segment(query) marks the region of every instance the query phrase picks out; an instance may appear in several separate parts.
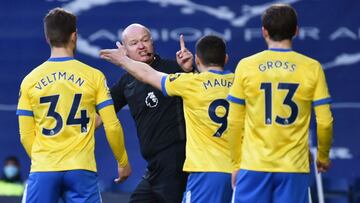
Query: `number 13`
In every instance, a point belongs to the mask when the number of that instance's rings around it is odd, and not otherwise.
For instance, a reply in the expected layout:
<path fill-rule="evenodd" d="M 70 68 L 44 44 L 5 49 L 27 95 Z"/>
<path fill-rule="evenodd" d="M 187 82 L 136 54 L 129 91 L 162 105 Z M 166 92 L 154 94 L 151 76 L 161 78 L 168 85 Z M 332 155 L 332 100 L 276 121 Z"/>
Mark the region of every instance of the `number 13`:
<path fill-rule="evenodd" d="M 283 104 L 289 106 L 291 110 L 291 115 L 287 118 L 283 118 L 277 115 L 275 121 L 277 123 L 283 125 L 289 125 L 293 123 L 296 119 L 298 114 L 298 107 L 296 103 L 292 100 L 295 93 L 299 85 L 300 84 L 290 83 L 279 83 L 277 89 L 280 90 L 288 90 L 288 93 L 285 98 L 283 102 Z M 260 89 L 265 91 L 265 124 L 270 125 L 272 124 L 272 84 L 270 83 L 261 83 L 261 85 Z"/>

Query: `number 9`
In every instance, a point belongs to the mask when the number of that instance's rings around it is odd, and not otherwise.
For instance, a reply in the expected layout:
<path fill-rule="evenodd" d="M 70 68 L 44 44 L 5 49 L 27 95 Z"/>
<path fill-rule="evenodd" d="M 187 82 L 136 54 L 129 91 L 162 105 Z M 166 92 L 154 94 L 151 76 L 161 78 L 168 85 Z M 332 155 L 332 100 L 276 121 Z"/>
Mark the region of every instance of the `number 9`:
<path fill-rule="evenodd" d="M 218 100 L 214 100 L 210 105 L 208 111 L 209 116 L 212 121 L 216 123 L 221 124 L 220 129 L 219 127 L 213 136 L 218 137 L 222 136 L 222 135 L 227 128 L 228 122 L 227 123 L 227 118 L 229 110 L 229 102 L 224 99 L 216 99 Z M 224 115 L 225 116 L 219 117 L 216 113 L 216 109 L 219 107 L 224 107 L 226 111 Z"/>

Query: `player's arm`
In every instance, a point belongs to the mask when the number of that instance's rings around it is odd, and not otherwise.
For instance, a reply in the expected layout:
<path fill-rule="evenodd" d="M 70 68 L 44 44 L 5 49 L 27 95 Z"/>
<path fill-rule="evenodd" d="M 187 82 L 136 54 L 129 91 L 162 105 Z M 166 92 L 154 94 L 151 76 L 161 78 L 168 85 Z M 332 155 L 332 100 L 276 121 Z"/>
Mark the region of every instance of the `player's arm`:
<path fill-rule="evenodd" d="M 106 135 L 108 141 L 114 155 L 118 163 L 118 167 L 119 177 L 114 182 L 121 182 L 127 179 L 127 178 L 131 173 L 131 167 L 129 161 L 128 163 L 128 158 L 124 142 L 124 137 L 122 127 L 116 115 L 113 104 L 113 100 L 111 99 L 109 91 L 107 87 L 105 78 L 102 74 L 98 81 L 97 87 L 97 91 L 96 102 L 97 103 L 96 108 L 102 120 Z"/>
<path fill-rule="evenodd" d="M 165 73 L 159 72 L 157 71 L 147 64 L 133 60 L 128 57 L 127 57 L 125 48 L 119 43 L 121 42 L 117 42 L 118 49 L 111 49 L 101 50 L 100 55 L 100 57 L 114 64 L 123 68 L 124 69 L 138 80 L 145 83 L 149 84 L 154 87 L 160 90 L 161 90 L 161 83 L 162 77 L 166 75 Z"/>
<path fill-rule="evenodd" d="M 111 104 L 106 107 L 102 108 L 99 110 L 99 114 L 103 122 L 104 127 L 106 134 L 106 136 L 115 157 L 118 162 L 119 166 L 124 167 L 128 164 L 128 159 L 127 154 L 125 148 L 124 140 L 123 131 L 122 127 L 115 113 L 114 108 Z"/>
<path fill-rule="evenodd" d="M 243 92 L 242 83 L 242 79 L 243 73 L 241 73 L 242 69 L 241 68 L 241 61 L 236 69 L 235 74 L 233 85 L 230 89 L 227 99 L 229 102 L 228 127 L 228 131 L 227 136 L 233 166 L 232 181 L 232 186 L 235 187 L 236 177 L 237 173 L 240 168 L 241 163 L 242 149 L 242 142 L 244 134 L 245 112 L 246 112 L 245 101 L 245 97 Z"/>
<path fill-rule="evenodd" d="M 111 87 L 110 92 L 111 96 L 113 100 L 113 103 L 115 110 L 116 113 L 120 111 L 127 103 L 124 93 L 125 91 L 125 87 L 127 84 L 128 77 L 125 75 L 123 75 L 120 79 L 115 85 Z M 96 120 L 95 124 L 96 128 L 97 129 L 103 125 L 101 118 L 97 113 L 96 115 Z"/>
<path fill-rule="evenodd" d="M 245 109 L 245 105 L 237 103 L 236 99 L 230 95 L 226 98 L 230 101 L 229 109 L 228 122 L 228 130 L 227 139 L 229 146 L 232 164 L 233 166 L 232 182 L 232 186 L 235 187 L 236 177 L 238 170 L 240 169 L 242 148 L 242 143 L 244 128 Z"/>
<path fill-rule="evenodd" d="M 30 100 L 27 94 L 26 88 L 23 81 L 21 87 L 18 105 L 16 113 L 18 115 L 19 127 L 20 136 L 20 140 L 22 144 L 30 158 L 31 158 L 31 153 L 36 134 L 35 133 L 35 123 L 34 114 L 31 107 Z M 23 92 L 24 94 L 21 93 Z"/>
<path fill-rule="evenodd" d="M 33 116 L 21 115 L 19 115 L 18 118 L 19 124 L 20 140 L 23 146 L 30 158 L 31 158 L 31 152 L 32 148 L 35 138 L 35 121 Z"/>
<path fill-rule="evenodd" d="M 325 104 L 325 105 L 316 106 L 315 109 L 316 120 L 317 126 L 317 138 L 318 142 L 317 159 L 318 171 L 321 172 L 325 172 L 328 168 L 330 163 L 329 154 L 332 142 L 333 132 L 333 119 L 329 104 Z"/>
<path fill-rule="evenodd" d="M 332 142 L 333 134 L 333 119 L 330 107 L 331 98 L 329 94 L 325 76 L 320 64 L 317 64 L 316 70 L 317 82 L 315 88 L 313 100 L 313 104 L 316 116 L 318 148 L 317 153 L 317 164 L 319 172 L 326 172 L 330 165 L 330 161 L 329 154 Z"/>
<path fill-rule="evenodd" d="M 230 103 L 229 107 L 228 124 L 228 139 L 227 139 L 230 146 L 230 150 L 232 159 L 233 166 L 233 170 L 237 170 L 240 168 L 241 158 L 241 149 L 244 127 L 245 110 L 245 106 L 241 104 L 235 102 L 230 99 L 234 99 L 230 97 L 228 97 L 229 103 Z"/>
<path fill-rule="evenodd" d="M 130 176 L 131 172 L 131 167 L 128 161 L 128 158 L 124 142 L 124 136 L 122 127 L 115 113 L 113 105 L 109 105 L 106 107 L 102 108 L 98 111 L 104 126 L 105 131 L 107 139 L 118 164 L 119 176 L 114 182 L 121 182 L 125 180 Z"/>

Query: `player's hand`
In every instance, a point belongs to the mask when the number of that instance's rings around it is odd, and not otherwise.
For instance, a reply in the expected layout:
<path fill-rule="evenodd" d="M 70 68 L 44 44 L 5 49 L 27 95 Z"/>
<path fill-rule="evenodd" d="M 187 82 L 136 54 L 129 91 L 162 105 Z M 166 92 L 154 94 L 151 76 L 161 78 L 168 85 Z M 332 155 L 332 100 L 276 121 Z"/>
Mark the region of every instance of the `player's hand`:
<path fill-rule="evenodd" d="M 118 166 L 118 176 L 120 176 L 113 181 L 116 183 L 120 183 L 126 180 L 131 174 L 131 166 L 129 162 L 125 167 L 122 167 Z"/>
<path fill-rule="evenodd" d="M 188 72 L 192 71 L 193 67 L 193 55 L 185 46 L 184 38 L 183 35 L 180 35 L 180 50 L 176 52 L 176 58 L 177 62 L 182 69 L 186 72 Z"/>
<path fill-rule="evenodd" d="M 96 113 L 95 122 L 95 130 L 96 130 L 103 124 L 102 121 L 101 117 L 97 114 Z"/>
<path fill-rule="evenodd" d="M 330 162 L 328 163 L 323 163 L 318 160 L 316 161 L 317 167 L 317 169 L 319 173 L 323 173 L 327 171 L 328 170 L 330 166 Z"/>
<path fill-rule="evenodd" d="M 236 185 L 236 178 L 239 171 L 240 170 L 235 170 L 237 171 L 233 171 L 232 174 L 231 180 L 232 188 L 234 189 Z"/>
<path fill-rule="evenodd" d="M 104 49 L 100 51 L 100 58 L 104 59 L 118 66 L 122 66 L 129 58 L 127 57 L 127 53 L 125 48 L 120 42 L 116 42 L 117 48 L 118 49 Z"/>

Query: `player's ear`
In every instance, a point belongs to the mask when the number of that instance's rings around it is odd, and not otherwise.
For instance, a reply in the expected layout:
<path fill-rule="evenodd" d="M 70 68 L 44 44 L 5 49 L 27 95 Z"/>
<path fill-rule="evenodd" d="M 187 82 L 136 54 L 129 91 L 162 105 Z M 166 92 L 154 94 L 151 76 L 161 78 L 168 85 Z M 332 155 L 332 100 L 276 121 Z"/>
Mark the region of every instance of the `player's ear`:
<path fill-rule="evenodd" d="M 293 37 L 297 36 L 299 33 L 299 27 L 297 25 L 295 33 Z"/>
<path fill-rule="evenodd" d="M 44 33 L 45 37 L 47 43 L 51 46 L 50 41 L 46 33 L 46 29 L 44 29 Z"/>
<path fill-rule="evenodd" d="M 201 58 L 198 57 L 196 53 L 195 56 L 195 63 L 198 71 L 201 72 L 204 70 L 203 67 L 203 63 L 201 59 Z"/>
<path fill-rule="evenodd" d="M 49 38 L 45 35 L 46 41 L 46 42 L 51 46 Z"/>
<path fill-rule="evenodd" d="M 73 32 L 70 37 L 70 39 L 71 41 L 76 43 L 77 39 L 77 32 Z"/>
<path fill-rule="evenodd" d="M 265 29 L 267 28 L 262 27 L 262 34 L 264 39 L 268 38 L 269 36 L 269 34 L 267 30 Z"/>
<path fill-rule="evenodd" d="M 228 58 L 228 54 L 226 54 L 225 57 L 224 64 L 227 64 L 228 60 L 229 56 Z"/>
<path fill-rule="evenodd" d="M 197 67 L 199 67 L 201 63 L 200 59 L 198 57 L 196 53 L 195 55 L 195 63 Z"/>

